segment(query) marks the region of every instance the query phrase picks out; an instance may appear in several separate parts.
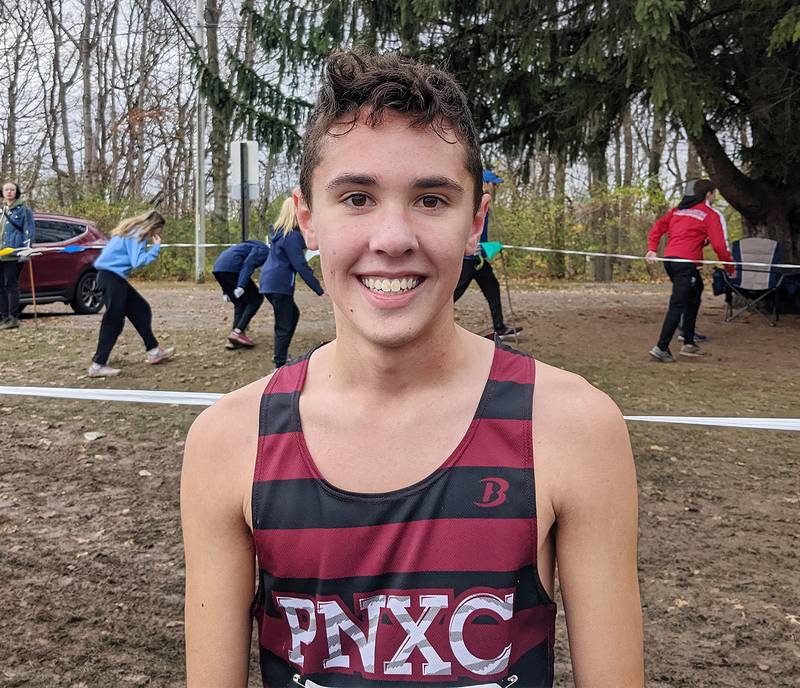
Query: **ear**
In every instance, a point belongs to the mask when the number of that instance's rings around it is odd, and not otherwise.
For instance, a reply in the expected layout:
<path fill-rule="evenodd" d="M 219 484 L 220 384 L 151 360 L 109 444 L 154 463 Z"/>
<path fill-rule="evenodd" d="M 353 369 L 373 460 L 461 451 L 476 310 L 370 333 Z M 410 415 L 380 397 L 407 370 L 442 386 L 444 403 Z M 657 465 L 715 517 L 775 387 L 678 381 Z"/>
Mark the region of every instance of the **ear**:
<path fill-rule="evenodd" d="M 313 227 L 312 217 L 312 213 L 299 188 L 295 187 L 292 193 L 295 209 L 298 226 L 302 232 L 307 248 L 311 250 L 319 250 L 316 234 Z"/>
<path fill-rule="evenodd" d="M 489 193 L 483 193 L 479 207 L 473 218 L 469 235 L 467 239 L 465 255 L 472 255 L 476 252 L 483 229 L 485 220 L 488 210 L 491 197 Z"/>

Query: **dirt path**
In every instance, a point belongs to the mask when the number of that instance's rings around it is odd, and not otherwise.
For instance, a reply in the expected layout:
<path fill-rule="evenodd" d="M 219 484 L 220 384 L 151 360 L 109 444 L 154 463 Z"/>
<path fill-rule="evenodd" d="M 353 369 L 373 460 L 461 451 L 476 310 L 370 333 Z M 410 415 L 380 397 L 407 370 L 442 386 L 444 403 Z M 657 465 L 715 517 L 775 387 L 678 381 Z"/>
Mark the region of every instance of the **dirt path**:
<path fill-rule="evenodd" d="M 198 408 L 0 397 L 0 543 L 0 611 L 0 686 L 179 686 L 183 683 L 182 618 L 183 567 L 178 509 L 178 484 L 183 437 Z M 640 487 L 640 575 L 645 622 L 648 686 L 664 687 L 800 686 L 800 494 L 798 437 L 790 433 L 630 424 Z M 789 316 L 773 329 L 757 319 L 725 325 L 719 300 L 706 299 L 698 327 L 710 337 L 707 357 L 667 366 L 649 362 L 646 353 L 657 335 L 668 293 L 664 285 L 584 285 L 513 292 L 514 322 L 526 329 L 517 346 L 546 361 L 577 371 L 610 394 L 627 414 L 797 416 L 800 405 L 800 318 Z M 58 305 L 46 307 L 37 329 L 28 317 L 19 331 L 0 334 L 1 384 L 212 391 L 227 391 L 270 372 L 272 319 L 267 307 L 256 317 L 251 335 L 261 344 L 255 350 L 228 352 L 221 348 L 230 314 L 212 285 L 144 285 L 141 289 L 153 306 L 156 330 L 164 343 L 178 345 L 177 360 L 155 369 L 146 366 L 135 333 L 127 329 L 111 360 L 124 368 L 124 376 L 107 381 L 88 380 L 84 373 L 94 347 L 100 316 L 75 317 Z M 299 290 L 302 317 L 293 350 L 297 353 L 334 335 L 329 302 Z M 488 324 L 488 310 L 479 293 L 471 291 L 457 305 L 457 318 L 475 332 Z M 563 616 L 559 621 L 557 686 L 571 685 Z M 104 433 L 98 439 L 86 439 L 88 432 Z"/>

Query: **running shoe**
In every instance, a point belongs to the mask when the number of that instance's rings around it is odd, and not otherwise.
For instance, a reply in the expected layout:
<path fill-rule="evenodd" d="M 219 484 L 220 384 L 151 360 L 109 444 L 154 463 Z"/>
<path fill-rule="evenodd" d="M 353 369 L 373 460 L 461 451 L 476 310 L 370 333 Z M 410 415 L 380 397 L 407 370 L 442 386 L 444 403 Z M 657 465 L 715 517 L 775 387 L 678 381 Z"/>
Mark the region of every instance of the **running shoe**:
<path fill-rule="evenodd" d="M 659 362 L 668 363 L 672 363 L 676 361 L 669 349 L 665 350 L 660 349 L 657 344 L 649 351 L 649 355 Z"/>
<path fill-rule="evenodd" d="M 228 336 L 228 340 L 236 344 L 246 347 L 251 348 L 255 346 L 255 343 L 243 332 L 238 332 L 234 329 Z"/>
<path fill-rule="evenodd" d="M 175 347 L 170 347 L 166 348 L 160 346 L 146 353 L 146 363 L 151 364 L 158 364 L 169 359 L 175 353 Z"/>
<path fill-rule="evenodd" d="M 504 325 L 500 330 L 495 331 L 494 335 L 504 341 L 507 338 L 513 338 L 522 331 L 522 328 L 516 328 L 508 325 Z"/>
<path fill-rule="evenodd" d="M 708 337 L 705 335 L 698 333 L 700 332 L 695 332 L 694 338 L 695 342 L 702 342 L 707 341 Z M 684 336 L 682 331 L 679 331 L 678 338 L 679 341 L 684 342 L 685 340 Z"/>
<path fill-rule="evenodd" d="M 695 344 L 684 344 L 681 348 L 679 355 L 690 357 L 696 357 L 701 356 L 706 354 L 700 347 Z"/>
<path fill-rule="evenodd" d="M 120 374 L 121 370 L 105 365 L 99 364 L 95 362 L 92 362 L 87 371 L 88 376 L 93 378 L 110 377 L 116 376 Z"/>

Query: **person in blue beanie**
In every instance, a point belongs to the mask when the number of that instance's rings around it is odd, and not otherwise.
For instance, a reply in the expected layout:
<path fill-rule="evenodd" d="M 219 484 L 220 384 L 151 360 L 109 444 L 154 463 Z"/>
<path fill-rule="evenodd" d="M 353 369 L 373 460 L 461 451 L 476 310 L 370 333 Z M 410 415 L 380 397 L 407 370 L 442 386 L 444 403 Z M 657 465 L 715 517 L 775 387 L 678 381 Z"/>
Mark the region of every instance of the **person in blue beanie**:
<path fill-rule="evenodd" d="M 214 264 L 212 272 L 222 289 L 225 298 L 234 304 L 233 328 L 227 337 L 226 348 L 231 349 L 241 346 L 251 348 L 256 344 L 246 333 L 248 325 L 263 303 L 264 298 L 251 278 L 254 271 L 265 263 L 269 254 L 269 247 L 259 240 L 247 240 L 226 249 L 220 254 Z"/>
<path fill-rule="evenodd" d="M 96 352 L 88 369 L 88 377 L 107 377 L 119 375 L 120 370 L 106 365 L 111 351 L 123 329 L 126 317 L 132 323 L 145 344 L 146 352 L 145 363 L 158 364 L 170 358 L 174 352 L 174 347 L 165 348 L 160 346 L 152 331 L 152 312 L 148 303 L 128 281 L 130 273 L 153 262 L 159 256 L 161 241 L 159 231 L 165 226 L 165 218 L 154 210 L 149 210 L 139 215 L 122 220 L 111 232 L 112 237 L 93 264 L 98 271 L 97 284 L 102 292 L 103 302 L 106 308 L 101 324 Z M 148 241 L 153 242 L 149 248 Z"/>
<path fill-rule="evenodd" d="M 299 320 L 300 312 L 294 300 L 295 277 L 298 273 L 309 287 L 321 297 L 325 292 L 305 259 L 306 244 L 297 224 L 293 200 L 290 196 L 284 202 L 269 236 L 271 246 L 268 258 L 261 272 L 260 281 L 260 292 L 266 296 L 273 308 L 274 314 L 274 363 L 276 368 L 283 366 L 287 360 L 289 346 Z"/>
<path fill-rule="evenodd" d="M 493 326 L 494 336 L 500 339 L 511 337 L 517 334 L 519 330 L 504 323 L 499 283 L 489 262 L 484 257 L 479 243 L 478 252 L 473 255 L 464 256 L 461 274 L 454 293 L 454 302 L 459 300 L 474 278 L 489 305 Z M 483 172 L 483 192 L 491 194 L 504 180 L 486 168 Z M 480 239 L 480 243 L 488 241 L 488 230 L 489 214 L 487 213 Z"/>
<path fill-rule="evenodd" d="M 15 249 L 29 248 L 33 241 L 34 233 L 34 222 L 32 210 L 20 199 L 21 193 L 19 185 L 14 182 L 8 182 L 3 185 L 2 215 L 0 219 L 0 249 L 5 248 Z M 20 305 L 19 278 L 23 263 L 13 254 L 0 257 L 0 330 L 19 328 Z"/>

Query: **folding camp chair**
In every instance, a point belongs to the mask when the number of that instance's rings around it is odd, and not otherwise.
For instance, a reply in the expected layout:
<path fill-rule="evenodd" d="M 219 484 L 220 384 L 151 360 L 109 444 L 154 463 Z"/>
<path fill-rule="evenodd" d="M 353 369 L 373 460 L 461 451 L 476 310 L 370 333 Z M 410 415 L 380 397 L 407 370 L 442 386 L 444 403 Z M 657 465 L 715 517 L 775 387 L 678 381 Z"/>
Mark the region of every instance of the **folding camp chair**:
<path fill-rule="evenodd" d="M 737 263 L 764 263 L 764 267 L 736 265 L 736 274 L 732 277 L 724 272 L 726 291 L 726 309 L 725 322 L 731 321 L 748 311 L 757 314 L 766 320 L 771 326 L 775 326 L 778 319 L 778 291 L 784 278 L 783 274 L 771 266 L 781 261 L 781 245 L 776 241 L 768 239 L 751 237 L 733 242 L 732 249 L 733 261 Z M 734 293 L 742 299 L 744 306 L 735 311 L 732 297 Z M 773 307 L 770 319 L 766 311 L 767 298 L 772 297 Z"/>

